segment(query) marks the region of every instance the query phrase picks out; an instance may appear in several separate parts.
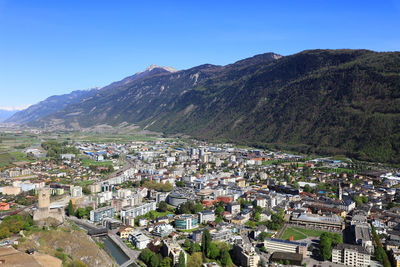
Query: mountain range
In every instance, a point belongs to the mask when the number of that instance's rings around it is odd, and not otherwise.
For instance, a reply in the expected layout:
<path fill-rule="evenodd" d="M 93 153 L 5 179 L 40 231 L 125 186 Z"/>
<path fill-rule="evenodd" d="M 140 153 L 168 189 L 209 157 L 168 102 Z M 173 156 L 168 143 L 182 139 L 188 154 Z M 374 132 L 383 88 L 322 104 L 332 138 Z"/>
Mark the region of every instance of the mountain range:
<path fill-rule="evenodd" d="M 12 109 L 4 109 L 0 108 L 0 122 L 2 122 L 6 120 L 16 113 L 18 112 L 18 110 Z"/>
<path fill-rule="evenodd" d="M 187 134 L 199 139 L 226 141 L 262 147 L 273 147 L 294 150 L 305 153 L 342 154 L 364 160 L 400 163 L 400 52 L 377 52 L 366 50 L 308 50 L 289 56 L 282 56 L 272 53 L 258 55 L 224 66 L 206 64 L 180 71 L 167 67 L 152 66 L 144 71 L 99 89 L 86 91 L 78 96 L 54 96 L 14 115 L 8 122 L 53 129 L 76 129 L 89 128 L 99 125 L 110 125 L 114 127 L 133 123 L 144 129 L 172 134 Z"/>

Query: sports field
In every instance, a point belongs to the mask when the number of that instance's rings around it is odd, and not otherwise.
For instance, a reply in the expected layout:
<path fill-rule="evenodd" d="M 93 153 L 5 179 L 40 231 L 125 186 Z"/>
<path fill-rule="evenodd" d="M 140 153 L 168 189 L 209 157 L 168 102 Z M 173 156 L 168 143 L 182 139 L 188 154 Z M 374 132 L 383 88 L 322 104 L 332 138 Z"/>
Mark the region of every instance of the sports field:
<path fill-rule="evenodd" d="M 307 229 L 296 227 L 287 227 L 284 232 L 282 238 L 284 240 L 289 240 L 290 236 L 293 236 L 293 239 L 296 240 L 306 239 L 308 237 L 318 237 L 323 233 L 326 231 L 319 230 Z"/>

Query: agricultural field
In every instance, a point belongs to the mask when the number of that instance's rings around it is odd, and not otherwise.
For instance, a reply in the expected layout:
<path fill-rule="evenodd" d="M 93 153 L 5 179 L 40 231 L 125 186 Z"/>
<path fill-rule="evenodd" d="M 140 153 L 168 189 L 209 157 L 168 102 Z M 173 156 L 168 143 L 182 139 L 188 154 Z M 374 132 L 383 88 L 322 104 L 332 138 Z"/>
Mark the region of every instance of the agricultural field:
<path fill-rule="evenodd" d="M 7 166 L 12 163 L 12 158 L 11 154 L 10 154 L 6 152 L 1 152 L 0 150 L 0 168 L 3 167 Z"/>
<path fill-rule="evenodd" d="M 35 134 L 28 134 L 18 133 L 14 134 L 10 133 L 0 133 L 0 168 L 6 167 L 10 165 L 15 162 L 26 161 L 32 161 L 21 151 L 25 148 L 32 146 L 36 146 L 40 144 L 40 141 Z"/>
<path fill-rule="evenodd" d="M 62 134 L 60 134 L 58 139 L 63 140 L 77 142 L 82 142 L 103 143 L 113 143 L 122 144 L 131 142 L 136 141 L 151 141 L 156 140 L 160 138 L 157 134 L 143 134 L 135 131 L 130 134 L 111 134 L 85 133 L 77 132 Z"/>
<path fill-rule="evenodd" d="M 0 136 L 0 142 L 3 149 L 9 149 L 7 150 L 14 149 L 22 149 L 33 145 L 37 145 L 40 144 L 40 140 L 36 135 L 32 134 L 22 134 L 24 133 L 19 134 L 1 133 Z"/>

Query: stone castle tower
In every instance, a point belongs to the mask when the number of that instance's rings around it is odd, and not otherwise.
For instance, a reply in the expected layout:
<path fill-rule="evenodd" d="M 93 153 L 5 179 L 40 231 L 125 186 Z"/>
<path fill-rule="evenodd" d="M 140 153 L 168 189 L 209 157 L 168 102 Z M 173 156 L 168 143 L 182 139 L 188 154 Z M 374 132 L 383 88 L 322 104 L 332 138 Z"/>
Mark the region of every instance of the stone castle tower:
<path fill-rule="evenodd" d="M 50 209 L 50 191 L 48 188 L 44 188 L 39 191 L 38 202 L 38 207 L 39 209 L 48 210 Z"/>
<path fill-rule="evenodd" d="M 49 218 L 52 218 L 56 220 L 61 224 L 64 220 L 64 212 L 63 208 L 60 208 L 50 209 L 50 197 L 51 193 L 50 188 L 43 188 L 39 190 L 38 195 L 38 209 L 34 212 L 33 217 L 34 221 L 40 221 L 45 220 Z"/>

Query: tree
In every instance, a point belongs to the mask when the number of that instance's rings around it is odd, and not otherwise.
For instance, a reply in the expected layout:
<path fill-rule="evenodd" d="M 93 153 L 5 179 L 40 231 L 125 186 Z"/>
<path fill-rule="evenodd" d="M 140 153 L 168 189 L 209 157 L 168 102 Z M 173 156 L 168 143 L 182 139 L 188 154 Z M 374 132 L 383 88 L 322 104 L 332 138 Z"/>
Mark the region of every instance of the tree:
<path fill-rule="evenodd" d="M 254 207 L 255 212 L 261 213 L 262 212 L 262 208 L 259 206 L 255 206 L 255 209 Z"/>
<path fill-rule="evenodd" d="M 156 212 L 153 210 L 149 212 L 148 215 L 151 220 L 154 220 L 156 217 Z"/>
<path fill-rule="evenodd" d="M 319 254 L 321 259 L 325 261 L 331 258 L 331 250 L 332 240 L 329 235 L 324 235 L 322 234 L 320 238 L 319 249 Z"/>
<path fill-rule="evenodd" d="M 11 232 L 15 234 L 19 233 L 20 231 L 24 226 L 24 222 L 22 221 L 16 221 L 10 225 L 8 226 L 10 227 L 8 227 Z"/>
<path fill-rule="evenodd" d="M 178 264 L 177 262 L 177 267 L 185 267 L 186 265 L 185 260 L 185 256 L 183 251 L 181 251 L 179 257 Z"/>
<path fill-rule="evenodd" d="M 254 215 L 254 219 L 256 222 L 260 221 L 261 217 L 260 213 L 258 212 L 257 211 Z"/>
<path fill-rule="evenodd" d="M 207 254 L 208 248 L 210 246 L 211 242 L 211 237 L 208 229 L 204 229 L 202 235 L 202 236 L 201 250 L 204 256 L 208 255 Z"/>
<path fill-rule="evenodd" d="M 223 250 L 227 250 L 227 251 L 231 250 L 231 245 L 225 242 L 221 241 L 216 241 L 214 242 L 216 246 L 217 246 L 220 251 L 220 255 Z"/>
<path fill-rule="evenodd" d="M 268 237 L 268 233 L 264 232 L 263 232 L 258 235 L 258 239 L 259 241 L 263 241 Z"/>
<path fill-rule="evenodd" d="M 165 201 L 161 201 L 159 204 L 159 207 L 158 207 L 161 212 L 166 212 L 168 210 L 168 206 L 166 202 Z"/>
<path fill-rule="evenodd" d="M 368 201 L 368 197 L 364 196 L 354 196 L 353 198 L 354 202 L 355 200 L 356 206 L 359 206 L 363 204 L 363 203 L 367 203 Z"/>
<path fill-rule="evenodd" d="M 362 199 L 358 196 L 354 196 L 353 200 L 355 201 L 356 205 L 357 206 L 361 206 L 363 204 Z"/>
<path fill-rule="evenodd" d="M 202 251 L 200 245 L 197 243 L 191 243 L 190 249 L 189 251 L 191 255 L 192 255 L 197 252 L 201 252 Z"/>
<path fill-rule="evenodd" d="M 217 216 L 215 220 L 215 223 L 221 223 L 223 220 L 222 216 Z"/>
<path fill-rule="evenodd" d="M 194 207 L 194 213 L 197 213 L 203 211 L 203 205 L 201 203 L 197 203 Z"/>
<path fill-rule="evenodd" d="M 188 266 L 193 267 L 201 267 L 203 263 L 203 261 L 202 254 L 199 252 L 195 252 L 191 257 L 188 263 Z"/>
<path fill-rule="evenodd" d="M 7 227 L 4 227 L 0 228 L 0 239 L 3 239 L 8 237 L 11 236 L 11 233 Z"/>
<path fill-rule="evenodd" d="M 143 250 L 142 251 L 139 256 L 140 259 L 147 264 L 149 263 L 152 256 L 154 254 L 150 249 L 146 248 Z"/>
<path fill-rule="evenodd" d="M 79 218 L 88 217 L 88 211 L 84 208 L 78 208 L 75 213 L 75 216 Z"/>
<path fill-rule="evenodd" d="M 212 259 L 216 259 L 220 254 L 220 252 L 218 248 L 215 243 L 211 242 L 210 246 L 207 249 L 207 257 Z"/>
<path fill-rule="evenodd" d="M 372 224 L 372 235 L 376 245 L 375 254 L 375 256 L 379 262 L 380 261 L 383 265 L 385 267 L 389 267 L 391 266 L 388 256 L 382 246 L 381 240 L 380 239 L 376 232 L 375 228 Z"/>
<path fill-rule="evenodd" d="M 232 260 L 228 251 L 227 250 L 223 250 L 221 253 L 221 264 L 224 266 L 232 266 L 233 264 Z"/>
<path fill-rule="evenodd" d="M 177 187 L 184 187 L 185 185 L 183 181 L 176 181 L 175 183 Z"/>
<path fill-rule="evenodd" d="M 61 251 L 56 251 L 54 256 L 61 260 L 62 260 L 62 261 L 64 265 L 67 260 L 67 255 Z"/>
<path fill-rule="evenodd" d="M 219 216 L 220 214 L 221 216 L 222 212 L 224 212 L 224 210 L 225 210 L 223 206 L 218 206 L 216 209 L 215 214 Z"/>
<path fill-rule="evenodd" d="M 92 194 L 91 193 L 91 192 L 88 186 L 84 186 L 82 189 L 82 193 L 88 195 Z"/>
<path fill-rule="evenodd" d="M 171 267 L 172 263 L 172 261 L 170 257 L 166 257 L 161 261 L 160 266 L 161 267 Z"/>
<path fill-rule="evenodd" d="M 189 240 L 190 239 L 186 239 L 183 245 L 183 247 L 187 250 L 189 250 L 191 246 L 191 244 Z"/>
<path fill-rule="evenodd" d="M 331 236 L 332 244 L 335 245 L 340 243 L 344 243 L 343 242 L 341 235 L 337 233 L 332 233 Z"/>
<path fill-rule="evenodd" d="M 150 259 L 150 267 L 158 267 L 160 266 L 161 258 L 160 260 L 161 256 L 158 254 L 153 253 L 153 254 Z"/>
<path fill-rule="evenodd" d="M 73 207 L 72 202 L 70 199 L 67 209 L 68 215 L 71 216 L 74 214 L 73 211 Z"/>
<path fill-rule="evenodd" d="M 276 213 L 272 213 L 271 216 L 271 220 L 266 222 L 266 227 L 267 225 L 268 229 L 277 230 L 281 228 L 283 226 L 284 222 L 283 216 L 283 212 L 279 211 Z"/>
<path fill-rule="evenodd" d="M 309 193 L 311 192 L 311 188 L 310 185 L 306 184 L 304 187 L 303 191 Z"/>
<path fill-rule="evenodd" d="M 87 264 L 83 262 L 80 260 L 75 260 L 67 265 L 69 266 L 67 267 L 87 267 Z"/>
<path fill-rule="evenodd" d="M 303 173 L 304 177 L 309 177 L 310 176 L 312 172 L 310 167 L 306 166 L 303 168 Z"/>

